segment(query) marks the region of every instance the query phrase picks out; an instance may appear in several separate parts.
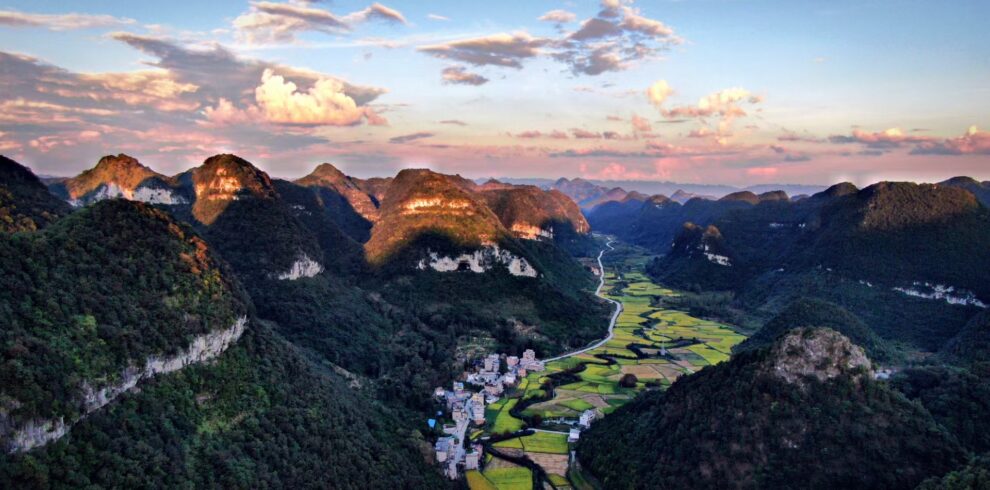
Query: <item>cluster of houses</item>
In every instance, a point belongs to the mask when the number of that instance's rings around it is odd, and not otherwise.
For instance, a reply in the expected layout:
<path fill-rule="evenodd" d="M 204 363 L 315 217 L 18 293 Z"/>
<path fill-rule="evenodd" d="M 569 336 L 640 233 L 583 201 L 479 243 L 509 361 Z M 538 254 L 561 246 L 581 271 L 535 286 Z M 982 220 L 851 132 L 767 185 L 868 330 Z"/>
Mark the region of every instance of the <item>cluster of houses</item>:
<path fill-rule="evenodd" d="M 535 350 L 529 349 L 524 352 L 522 357 L 493 354 L 487 356 L 475 365 L 473 372 L 465 372 L 462 377 L 466 382 L 454 381 L 450 391 L 440 387 L 435 388 L 434 396 L 445 404 L 454 423 L 443 425 L 444 437 L 439 438 L 434 447 L 436 460 L 443 465 L 445 475 L 452 479 L 459 477 L 458 468 L 461 464 L 465 470 L 478 469 L 482 454 L 482 446 L 465 444 L 467 430 L 471 424 L 482 426 L 486 423 L 484 406 L 497 402 L 505 392 L 506 388 L 514 386 L 530 372 L 539 372 L 545 369 L 544 363 L 536 358 Z M 504 357 L 505 369 L 501 369 Z M 474 388 L 468 389 L 466 383 Z"/>

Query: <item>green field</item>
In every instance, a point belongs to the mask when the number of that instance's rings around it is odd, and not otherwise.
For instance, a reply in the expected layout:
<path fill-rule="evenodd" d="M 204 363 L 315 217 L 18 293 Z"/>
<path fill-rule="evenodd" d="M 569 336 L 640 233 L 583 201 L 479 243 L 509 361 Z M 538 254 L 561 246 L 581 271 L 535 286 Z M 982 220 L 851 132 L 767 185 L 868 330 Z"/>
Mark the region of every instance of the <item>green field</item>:
<path fill-rule="evenodd" d="M 466 472 L 466 477 L 468 485 L 471 490 L 497 490 L 497 488 L 490 480 L 477 470 L 471 470 Z"/>
<path fill-rule="evenodd" d="M 494 443 L 494 447 L 505 448 L 523 449 L 527 452 L 559 454 L 568 454 L 567 434 L 543 432 L 537 432 L 531 435 Z"/>
<path fill-rule="evenodd" d="M 630 401 L 650 384 L 664 390 L 681 376 L 727 360 L 733 347 L 746 337 L 727 325 L 694 317 L 685 312 L 664 307 L 664 298 L 677 297 L 680 293 L 654 283 L 642 272 L 649 257 L 642 255 L 626 255 L 621 261 L 606 263 L 606 281 L 602 293 L 624 305 L 617 320 L 613 336 L 607 343 L 589 352 L 548 363 L 545 372 L 528 374 L 509 396 L 487 407 L 486 415 L 491 422 L 489 433 L 513 432 L 525 428 L 525 423 L 507 413 L 521 401 L 545 395 L 541 387 L 550 374 L 584 366 L 576 375 L 577 380 L 555 387 L 553 399 L 530 405 L 521 413 L 526 417 L 539 415 L 545 420 L 560 418 L 577 419 L 583 411 L 595 409 L 605 416 Z M 520 450 L 530 453 L 568 454 L 567 434 L 537 432 L 531 435 L 495 443 L 495 447 Z M 531 471 L 521 467 L 497 467 L 476 476 L 487 479 L 477 486 L 469 480 L 471 488 L 486 488 L 480 484 L 493 484 L 497 488 L 531 488 Z M 637 381 L 635 388 L 620 387 L 620 381 L 626 373 L 636 375 Z M 574 476 L 577 488 L 591 488 L 579 474 Z M 599 355 L 609 356 L 610 361 L 595 356 Z M 639 357 L 634 349 L 647 357 Z"/>
<path fill-rule="evenodd" d="M 525 425 L 523 421 L 516 418 L 511 415 L 510 410 L 520 401 L 516 398 L 502 398 L 499 402 L 489 405 L 486 409 L 486 418 L 491 421 L 494 416 L 494 420 L 491 431 L 494 433 L 514 432 L 522 429 Z"/>
<path fill-rule="evenodd" d="M 532 472 L 527 468 L 519 466 L 513 467 L 504 467 L 485 470 L 483 476 L 499 490 L 528 490 L 532 489 Z"/>
<path fill-rule="evenodd" d="M 642 272 L 646 257 L 634 256 L 619 264 L 607 264 L 606 282 L 603 291 L 606 296 L 623 304 L 623 310 L 617 320 L 612 339 L 599 348 L 584 354 L 549 363 L 546 373 L 531 373 L 520 387 L 523 399 L 543 394 L 538 389 L 547 374 L 562 371 L 584 363 L 586 368 L 577 375 L 581 380 L 557 387 L 555 399 L 529 406 L 522 414 L 529 416 L 538 414 L 544 418 L 576 418 L 585 410 L 596 408 L 606 414 L 630 400 L 650 382 L 666 387 L 673 383 L 679 376 L 728 360 L 732 347 L 746 338 L 727 325 L 694 317 L 685 312 L 659 306 L 664 298 L 679 296 L 677 292 L 654 283 Z M 618 383 L 626 373 L 635 375 L 638 381 L 636 388 L 622 388 Z M 594 355 L 612 355 L 615 362 L 610 365 Z M 634 345 L 649 357 L 639 358 L 630 345 Z M 660 355 L 664 349 L 668 355 Z"/>

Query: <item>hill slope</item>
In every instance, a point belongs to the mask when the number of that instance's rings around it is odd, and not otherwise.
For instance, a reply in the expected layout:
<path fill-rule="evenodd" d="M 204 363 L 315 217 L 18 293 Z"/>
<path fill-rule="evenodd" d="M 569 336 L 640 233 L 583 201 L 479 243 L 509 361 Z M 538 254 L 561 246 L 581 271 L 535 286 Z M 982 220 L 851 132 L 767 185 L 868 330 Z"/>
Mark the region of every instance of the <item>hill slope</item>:
<path fill-rule="evenodd" d="M 45 186 L 30 170 L 16 162 L 0 155 L 0 232 L 31 231 L 44 227 L 70 211 L 69 206 L 51 194 Z"/>
<path fill-rule="evenodd" d="M 709 275 L 698 271 L 711 271 L 715 265 L 702 254 L 669 254 L 649 265 L 649 273 L 675 287 L 733 290 L 744 308 L 773 316 L 797 297 L 818 297 L 837 304 L 855 314 L 886 339 L 906 342 L 933 352 L 958 331 L 968 318 L 990 302 L 990 277 L 977 271 L 990 270 L 990 213 L 967 191 L 949 187 L 903 183 L 881 183 L 859 191 L 850 185 L 841 185 L 797 202 L 774 201 L 731 212 L 714 221 L 721 237 L 722 254 L 732 258 L 731 265 Z M 689 233 L 678 239 L 691 239 Z"/>
<path fill-rule="evenodd" d="M 0 233 L 0 310 L 6 312 L 6 326 L 0 330 L 0 434 L 0 482 L 15 488 L 125 487 L 214 488 L 282 487 L 393 488 L 441 488 L 445 485 L 423 459 L 424 441 L 395 412 L 380 405 L 339 375 L 311 363 L 303 352 L 281 339 L 271 324 L 253 316 L 253 307 L 230 272 L 191 228 L 177 223 L 163 211 L 138 202 L 109 199 L 80 210 L 35 233 Z"/>
<path fill-rule="evenodd" d="M 110 155 L 102 157 L 94 168 L 84 171 L 77 176 L 57 182 L 52 185 L 52 191 L 76 206 L 86 205 L 102 200 L 120 197 L 157 204 L 180 204 L 189 202 L 189 195 L 178 188 L 176 179 L 159 174 L 142 164 L 136 159 L 123 153 L 116 156 Z"/>
<path fill-rule="evenodd" d="M 823 300 L 808 298 L 802 298 L 793 302 L 759 330 L 736 347 L 737 351 L 753 350 L 768 346 L 791 329 L 797 327 L 817 328 L 822 327 L 830 328 L 849 338 L 855 344 L 863 347 L 867 355 L 875 361 L 885 362 L 890 360 L 891 352 L 885 341 L 877 336 L 869 327 L 858 318 L 839 306 Z"/>
<path fill-rule="evenodd" d="M 960 446 L 932 420 L 930 415 L 895 392 L 871 380 L 870 363 L 861 349 L 830 329 L 796 329 L 776 342 L 771 348 L 741 354 L 727 362 L 678 380 L 666 393 L 651 392 L 626 405 L 582 434 L 578 452 L 582 464 L 610 488 L 712 488 L 729 482 L 740 488 L 789 488 L 799 481 L 802 488 L 910 488 L 927 477 L 942 475 L 965 460 Z"/>

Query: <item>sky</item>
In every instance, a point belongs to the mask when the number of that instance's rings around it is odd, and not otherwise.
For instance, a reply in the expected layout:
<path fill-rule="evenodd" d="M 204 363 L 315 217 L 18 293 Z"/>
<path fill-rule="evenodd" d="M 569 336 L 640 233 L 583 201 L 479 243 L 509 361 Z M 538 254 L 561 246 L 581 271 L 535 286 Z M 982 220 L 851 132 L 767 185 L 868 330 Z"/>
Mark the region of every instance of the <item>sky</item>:
<path fill-rule="evenodd" d="M 730 0 L 426 2 L 309 1 L 305 0 L 173 2 L 0 0 L 0 152 L 45 175 L 73 175 L 92 166 L 104 154 L 128 153 L 163 174 L 177 174 L 218 153 L 236 153 L 276 177 L 299 178 L 324 161 L 358 177 L 391 175 L 402 168 L 421 167 L 472 177 L 570 177 L 742 185 L 769 183 L 830 184 L 847 180 L 862 186 L 880 180 L 939 181 L 960 174 L 990 180 L 990 3 L 985 0 L 919 1 L 753 1 Z"/>

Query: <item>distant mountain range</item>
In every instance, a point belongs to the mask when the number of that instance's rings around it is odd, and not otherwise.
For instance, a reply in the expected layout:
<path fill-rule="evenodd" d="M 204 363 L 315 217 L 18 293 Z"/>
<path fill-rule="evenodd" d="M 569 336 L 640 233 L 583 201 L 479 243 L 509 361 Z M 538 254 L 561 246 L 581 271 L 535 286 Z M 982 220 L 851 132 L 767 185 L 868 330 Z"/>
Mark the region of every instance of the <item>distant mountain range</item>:
<path fill-rule="evenodd" d="M 559 190 L 573 199 L 585 210 L 608 201 L 620 201 L 630 198 L 642 200 L 652 195 L 662 194 L 682 203 L 692 198 L 697 197 L 714 200 L 735 192 L 746 191 L 758 194 L 771 191 L 783 191 L 790 195 L 809 195 L 824 190 L 826 186 L 791 184 L 762 184 L 742 188 L 725 185 L 705 184 L 685 184 L 665 181 L 611 180 L 598 180 L 582 178 L 538 179 L 499 178 L 502 182 L 521 184 L 535 185 L 542 188 Z"/>

